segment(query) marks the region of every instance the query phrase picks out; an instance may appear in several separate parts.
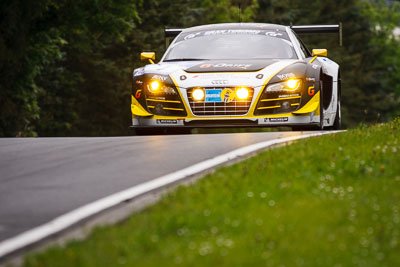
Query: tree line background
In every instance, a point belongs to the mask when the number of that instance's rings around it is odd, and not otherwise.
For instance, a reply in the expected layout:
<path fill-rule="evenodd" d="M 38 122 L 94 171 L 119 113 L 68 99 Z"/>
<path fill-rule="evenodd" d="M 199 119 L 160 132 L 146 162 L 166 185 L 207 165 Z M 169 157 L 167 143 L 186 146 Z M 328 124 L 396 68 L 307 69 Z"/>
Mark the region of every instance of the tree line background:
<path fill-rule="evenodd" d="M 362 123 L 385 121 L 400 114 L 400 40 L 392 33 L 400 24 L 400 9 L 397 1 L 377 0 L 222 0 L 63 0 L 1 0 L 0 8 L 0 136 L 104 136 L 129 134 L 131 77 L 133 69 L 146 64 L 138 59 L 141 51 L 155 51 L 159 60 L 165 50 L 164 27 L 188 27 L 205 24 L 227 22 L 239 22 L 238 4 L 242 7 L 241 21 L 283 24 L 330 24 L 343 22 L 343 46 L 339 48 L 337 36 L 302 36 L 309 48 L 327 48 L 329 57 L 340 64 L 342 76 L 342 108 L 344 124 L 349 127 Z"/>

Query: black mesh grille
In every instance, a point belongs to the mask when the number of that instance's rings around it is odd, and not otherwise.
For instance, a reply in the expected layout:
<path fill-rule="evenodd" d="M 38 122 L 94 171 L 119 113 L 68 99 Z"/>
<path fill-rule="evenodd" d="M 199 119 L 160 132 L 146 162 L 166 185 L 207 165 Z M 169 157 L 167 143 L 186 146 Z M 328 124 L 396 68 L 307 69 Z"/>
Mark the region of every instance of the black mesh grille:
<path fill-rule="evenodd" d="M 152 93 L 148 91 L 146 93 L 146 102 L 147 110 L 151 113 L 156 115 L 165 116 L 186 116 L 187 114 L 185 110 L 184 106 L 180 97 L 175 88 L 173 91 L 167 94 L 162 92 L 160 93 Z"/>
<path fill-rule="evenodd" d="M 268 93 L 264 92 L 261 97 L 257 105 L 255 110 L 254 115 L 270 115 L 275 114 L 288 113 L 296 111 L 299 107 L 301 98 L 301 95 L 299 94 L 284 95 L 277 93 Z"/>
<path fill-rule="evenodd" d="M 215 102 L 195 101 L 192 97 L 192 91 L 196 88 L 191 88 L 187 90 L 187 94 L 190 106 L 192 111 L 194 115 L 199 116 L 225 116 L 246 115 L 250 107 L 253 96 L 254 90 L 253 88 L 248 88 L 249 92 L 249 96 L 246 101 L 240 101 L 235 99 L 230 102 Z M 223 90 L 228 88 L 223 88 L 214 87 L 212 88 L 203 88 L 206 89 L 219 89 Z M 230 89 L 235 90 L 235 88 L 229 88 Z"/>

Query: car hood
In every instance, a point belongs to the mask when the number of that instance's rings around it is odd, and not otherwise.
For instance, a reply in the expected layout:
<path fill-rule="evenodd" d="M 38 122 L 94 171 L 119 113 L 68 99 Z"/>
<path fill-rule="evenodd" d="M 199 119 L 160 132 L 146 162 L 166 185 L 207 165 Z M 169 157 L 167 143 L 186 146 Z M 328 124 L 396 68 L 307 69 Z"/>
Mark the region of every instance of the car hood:
<path fill-rule="evenodd" d="M 281 60 L 244 60 L 240 61 L 236 60 L 212 61 L 190 61 L 168 62 L 162 62 L 155 64 L 150 64 L 135 70 L 133 76 L 140 76 L 144 74 L 159 75 L 163 75 L 170 76 L 180 88 L 188 88 L 195 86 L 208 87 L 218 85 L 231 86 L 244 85 L 249 86 L 254 88 L 263 86 L 272 76 L 290 65 L 300 61 L 296 59 L 285 59 Z"/>
<path fill-rule="evenodd" d="M 261 60 L 216 60 L 194 61 L 185 61 L 167 62 L 163 62 L 155 64 L 146 65 L 143 71 L 146 73 L 151 73 L 170 74 L 178 70 L 183 70 L 188 73 L 199 73 L 222 72 L 253 72 L 258 71 L 270 65 L 279 61 L 275 59 L 265 59 Z"/>
<path fill-rule="evenodd" d="M 186 72 L 193 73 L 218 72 L 247 72 L 258 71 L 276 62 L 278 60 L 214 60 L 212 61 L 205 61 L 189 67 L 185 69 Z"/>

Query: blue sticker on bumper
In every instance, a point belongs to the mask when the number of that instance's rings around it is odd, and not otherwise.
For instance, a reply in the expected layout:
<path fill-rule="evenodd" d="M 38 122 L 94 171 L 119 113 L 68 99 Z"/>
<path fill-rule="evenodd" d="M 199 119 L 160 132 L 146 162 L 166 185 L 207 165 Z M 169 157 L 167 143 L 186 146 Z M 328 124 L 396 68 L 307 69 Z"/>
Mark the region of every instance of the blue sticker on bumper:
<path fill-rule="evenodd" d="M 222 102 L 221 95 L 222 89 L 209 89 L 205 90 L 205 102 Z"/>

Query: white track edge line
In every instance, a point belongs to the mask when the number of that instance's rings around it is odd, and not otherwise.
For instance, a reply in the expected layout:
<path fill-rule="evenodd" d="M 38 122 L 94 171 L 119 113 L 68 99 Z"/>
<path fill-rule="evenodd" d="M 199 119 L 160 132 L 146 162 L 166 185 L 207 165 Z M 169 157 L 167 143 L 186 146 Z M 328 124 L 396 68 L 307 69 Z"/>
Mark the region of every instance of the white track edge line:
<path fill-rule="evenodd" d="M 143 194 L 184 179 L 187 177 L 209 169 L 231 160 L 257 151 L 274 145 L 311 137 L 340 132 L 341 131 L 328 131 L 330 132 L 315 133 L 265 141 L 261 142 L 237 149 L 227 153 L 193 165 L 183 169 L 135 186 L 100 199 L 64 214 L 42 225 L 0 242 L 0 258 L 34 243 L 44 239 L 69 227 L 81 221 L 102 211 Z"/>

